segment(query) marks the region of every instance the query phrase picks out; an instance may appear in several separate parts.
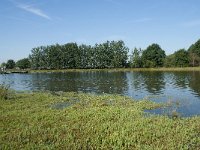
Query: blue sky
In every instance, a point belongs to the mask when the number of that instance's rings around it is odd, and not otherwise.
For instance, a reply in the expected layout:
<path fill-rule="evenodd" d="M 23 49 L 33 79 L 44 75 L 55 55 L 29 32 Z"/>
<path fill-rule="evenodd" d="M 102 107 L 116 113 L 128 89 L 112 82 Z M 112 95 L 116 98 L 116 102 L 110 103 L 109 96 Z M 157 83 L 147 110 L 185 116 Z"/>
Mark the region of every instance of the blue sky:
<path fill-rule="evenodd" d="M 197 41 L 200 37 L 200 0 L 1 0 L 0 9 L 0 59 L 0 63 L 11 58 L 17 60 L 26 57 L 30 54 L 32 48 L 43 45 L 48 45 L 57 43 L 62 44 L 70 42 L 74 42 L 94 45 L 95 43 L 99 43 L 108 40 L 123 40 L 130 49 L 137 47 L 145 48 L 152 43 L 157 43 L 169 54 L 181 48 L 188 48 L 193 43 Z"/>

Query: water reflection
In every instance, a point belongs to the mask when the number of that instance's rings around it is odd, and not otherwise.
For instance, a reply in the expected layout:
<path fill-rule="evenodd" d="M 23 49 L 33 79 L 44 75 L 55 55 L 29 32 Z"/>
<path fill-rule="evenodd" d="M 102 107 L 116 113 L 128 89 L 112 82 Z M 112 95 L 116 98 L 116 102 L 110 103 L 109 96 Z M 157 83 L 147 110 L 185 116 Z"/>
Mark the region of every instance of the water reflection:
<path fill-rule="evenodd" d="M 163 90 L 165 87 L 164 73 L 162 72 L 141 72 L 142 80 L 143 78 L 145 87 L 149 93 L 154 94 L 163 94 Z"/>
<path fill-rule="evenodd" d="M 200 72 L 190 72 L 189 75 L 190 76 L 189 81 L 189 86 L 196 94 L 196 96 L 200 96 Z"/>
<path fill-rule="evenodd" d="M 174 72 L 173 74 L 173 78 L 172 82 L 174 82 L 174 84 L 178 87 L 183 88 L 187 88 L 189 84 L 189 80 L 191 77 L 188 72 Z"/>
<path fill-rule="evenodd" d="M 78 92 L 79 91 L 87 92 L 104 93 L 111 93 L 124 94 L 125 91 L 127 91 L 126 73 L 124 72 L 114 74 L 110 72 L 70 72 L 68 73 L 39 73 L 32 76 L 32 79 L 33 87 L 36 87 L 36 90 L 40 90 L 61 91 L 71 92 L 72 91 Z"/>

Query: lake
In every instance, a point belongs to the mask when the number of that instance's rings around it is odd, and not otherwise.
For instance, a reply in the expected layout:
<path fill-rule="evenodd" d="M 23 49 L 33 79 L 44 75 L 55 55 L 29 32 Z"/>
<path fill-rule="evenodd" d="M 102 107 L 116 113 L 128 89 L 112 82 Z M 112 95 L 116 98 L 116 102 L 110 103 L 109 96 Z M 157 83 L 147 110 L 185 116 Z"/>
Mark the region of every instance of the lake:
<path fill-rule="evenodd" d="M 155 71 L 133 72 L 129 71 L 125 72 L 103 71 L 90 71 L 86 72 L 77 72 L 55 73 L 43 73 L 21 74 L 0 74 L 0 84 L 4 84 L 8 85 L 13 89 L 19 91 L 54 91 L 77 92 L 81 92 L 99 94 L 107 93 L 110 94 L 117 94 L 129 96 L 137 100 L 144 99 L 148 99 L 157 102 L 166 102 L 174 104 L 170 109 L 176 110 L 181 116 L 185 116 L 200 115 L 200 71 L 180 72 L 165 72 Z M 167 113 L 168 110 L 160 109 L 149 111 L 157 114 Z"/>

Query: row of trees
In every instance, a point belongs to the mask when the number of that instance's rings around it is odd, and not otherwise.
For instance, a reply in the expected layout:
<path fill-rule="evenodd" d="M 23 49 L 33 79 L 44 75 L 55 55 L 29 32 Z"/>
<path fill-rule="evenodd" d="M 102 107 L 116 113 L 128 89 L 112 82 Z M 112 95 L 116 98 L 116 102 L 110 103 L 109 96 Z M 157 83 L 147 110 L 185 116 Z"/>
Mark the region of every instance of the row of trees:
<path fill-rule="evenodd" d="M 200 66 L 200 41 L 199 39 L 196 43 L 191 45 L 188 50 L 184 49 L 181 49 L 177 51 L 173 54 L 170 55 L 166 57 L 165 64 L 166 67 L 183 67 L 194 66 L 192 67 L 196 66 Z"/>
<path fill-rule="evenodd" d="M 16 62 L 14 60 L 10 59 L 5 63 L 5 62 L 1 64 L 1 66 L 2 68 L 11 69 L 15 68 L 26 69 L 31 67 L 31 63 L 29 59 L 30 58 L 23 58 L 25 59 L 21 59 Z"/>
<path fill-rule="evenodd" d="M 64 69 L 73 68 L 88 69 L 92 69 L 96 68 L 100 69 L 107 68 L 121 68 L 125 67 L 140 68 L 166 67 L 179 67 L 196 66 L 200 66 L 200 39 L 196 43 L 191 45 L 188 50 L 182 49 L 178 50 L 173 54 L 166 56 L 165 51 L 157 44 L 153 44 L 149 46 L 144 50 L 135 48 L 130 56 L 128 53 L 129 49 L 125 45 L 123 41 L 108 41 L 104 43 L 93 46 L 87 45 L 79 45 L 75 43 L 68 43 L 64 45 L 60 45 L 58 44 L 54 45 L 37 47 L 32 49 L 29 58 L 25 58 L 18 61 L 16 63 L 12 60 L 8 60 L 7 63 L 2 63 L 1 66 L 5 66 L 6 68 L 11 69 L 15 67 L 19 67 L 21 69 L 31 68 L 34 69 Z"/>
<path fill-rule="evenodd" d="M 195 66 L 200 66 L 200 41 L 199 39 L 196 43 L 191 45 L 188 50 L 184 49 L 181 49 L 177 51 L 170 55 L 166 56 L 165 51 L 161 49 L 161 47 L 157 44 L 153 44 L 149 46 L 148 46 L 146 50 L 143 50 L 135 48 L 133 52 L 132 53 L 130 61 L 130 67 L 136 68 L 140 68 L 167 67 L 186 67 L 190 66 L 194 67 Z"/>
<path fill-rule="evenodd" d="M 166 57 L 165 51 L 161 49 L 161 47 L 157 44 L 153 44 L 149 46 L 148 46 L 146 50 L 143 50 L 135 48 L 131 56 L 130 62 L 130 66 L 134 68 L 139 68 L 162 67 L 164 66 L 165 57 Z"/>
<path fill-rule="evenodd" d="M 90 69 L 97 68 L 117 68 L 126 67 L 128 56 L 128 49 L 125 45 L 123 41 L 112 41 L 110 42 L 108 41 L 102 44 L 97 44 L 93 47 L 89 45 L 80 45 L 80 46 L 75 43 L 70 43 L 63 45 L 57 45 L 59 44 L 48 46 L 43 46 L 35 48 L 32 49 L 32 53 L 29 57 L 31 62 L 31 67 L 34 69 L 57 69 L 78 68 L 84 69 L 87 68 L 92 68 Z"/>

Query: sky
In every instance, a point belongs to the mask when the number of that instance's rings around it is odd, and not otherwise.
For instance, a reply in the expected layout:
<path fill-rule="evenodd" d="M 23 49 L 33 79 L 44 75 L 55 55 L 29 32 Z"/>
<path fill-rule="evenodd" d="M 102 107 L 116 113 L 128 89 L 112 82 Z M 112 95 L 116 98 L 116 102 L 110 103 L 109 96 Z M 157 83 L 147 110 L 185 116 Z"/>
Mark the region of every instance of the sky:
<path fill-rule="evenodd" d="M 194 43 L 200 38 L 200 0 L 1 0 L 0 5 L 0 63 L 1 63 L 10 59 L 18 60 L 26 57 L 31 53 L 31 49 L 38 46 L 57 44 L 63 44 L 71 42 L 76 42 L 79 44 L 88 44 L 92 45 L 110 40 L 123 40 L 130 51 L 135 47 L 144 49 L 152 43 L 158 43 L 166 52 L 166 54 L 171 54 L 182 48 L 187 48 Z"/>

